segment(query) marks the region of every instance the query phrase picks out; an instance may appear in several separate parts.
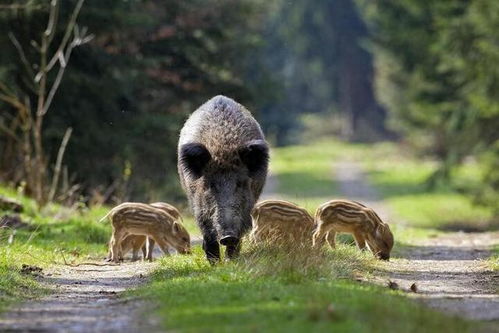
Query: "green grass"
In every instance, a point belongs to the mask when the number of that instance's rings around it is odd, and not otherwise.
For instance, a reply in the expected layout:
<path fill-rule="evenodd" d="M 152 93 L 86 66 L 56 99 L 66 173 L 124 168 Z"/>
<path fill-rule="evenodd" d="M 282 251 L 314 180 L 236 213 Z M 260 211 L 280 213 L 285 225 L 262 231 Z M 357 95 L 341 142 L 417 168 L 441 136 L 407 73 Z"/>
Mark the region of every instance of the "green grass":
<path fill-rule="evenodd" d="M 467 322 L 437 314 L 403 297 L 402 293 L 351 280 L 354 274 L 369 274 L 373 264 L 371 256 L 360 252 L 350 246 L 341 246 L 336 250 L 312 255 L 306 252 L 283 250 L 268 248 L 247 248 L 238 260 L 221 264 L 214 267 L 208 265 L 199 247 L 195 248 L 192 256 L 176 256 L 161 259 L 160 268 L 153 274 L 151 284 L 133 293 L 156 301 L 158 305 L 157 316 L 162 319 L 165 329 L 181 332 L 327 332 L 335 331 L 344 332 L 465 332 L 471 329 Z"/>
<path fill-rule="evenodd" d="M 198 237 L 200 236 L 200 232 L 199 228 L 196 223 L 194 218 L 190 212 L 186 210 L 187 211 L 182 212 L 183 222 L 183 224 L 189 233 L 191 237 Z"/>
<path fill-rule="evenodd" d="M 330 199 L 338 194 L 338 187 L 334 179 L 333 161 L 340 156 L 345 150 L 345 145 L 335 140 L 323 140 L 310 145 L 294 146 L 273 149 L 271 157 L 271 172 L 278 180 L 278 185 L 277 192 L 286 199 L 301 205 L 313 213 L 319 204 Z"/>
<path fill-rule="evenodd" d="M 488 260 L 489 266 L 492 270 L 497 271 L 499 271 L 499 246 L 495 246 L 492 251 L 492 255 Z"/>
<path fill-rule="evenodd" d="M 19 265 L 15 264 L 19 258 L 19 248 L 10 248 L 8 249 L 2 246 L 0 249 L 0 311 L 4 311 L 10 304 L 18 300 L 29 298 L 35 298 L 48 293 L 47 289 L 40 285 L 34 277 L 27 275 L 21 274 Z M 21 255 L 23 262 L 27 263 L 28 261 Z M 29 249 L 23 249 L 24 251 Z"/>
<path fill-rule="evenodd" d="M 433 228 L 445 230 L 484 230 L 497 227 L 497 219 L 490 208 L 474 204 L 472 195 L 462 190 L 473 188 L 478 183 L 481 176 L 481 166 L 475 162 L 470 162 L 455 170 L 455 177 L 452 184 L 432 190 L 429 190 L 425 182 L 438 166 L 434 161 L 420 158 L 409 154 L 406 148 L 392 144 L 385 144 L 373 145 L 366 150 L 361 160 L 367 172 L 368 179 L 377 189 L 398 220 L 392 223 L 401 223 L 416 227 Z"/>
<path fill-rule="evenodd" d="M 0 194 L 21 201 L 24 206 L 24 212 L 19 216 L 28 226 L 14 230 L 7 228 L 0 229 L 0 310 L 4 310 L 9 304 L 23 299 L 37 297 L 48 292 L 46 288 L 42 287 L 32 275 L 21 273 L 21 269 L 24 264 L 40 267 L 45 269 L 54 264 L 76 263 L 92 258 L 103 258 L 106 252 L 106 244 L 110 235 L 110 226 L 106 223 L 98 223 L 99 218 L 106 214 L 106 208 L 87 210 L 73 210 L 55 205 L 50 205 L 39 212 L 33 200 L 19 195 L 14 191 L 4 187 L 0 187 Z M 6 211 L 0 211 L 0 215 L 13 213 Z"/>

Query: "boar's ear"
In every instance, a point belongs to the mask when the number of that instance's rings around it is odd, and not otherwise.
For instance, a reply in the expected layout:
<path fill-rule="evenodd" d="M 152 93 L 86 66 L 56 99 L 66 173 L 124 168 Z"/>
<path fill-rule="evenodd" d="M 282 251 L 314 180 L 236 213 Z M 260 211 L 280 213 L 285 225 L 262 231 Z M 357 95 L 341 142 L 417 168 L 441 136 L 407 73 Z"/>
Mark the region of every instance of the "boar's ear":
<path fill-rule="evenodd" d="M 195 177 L 201 177 L 203 169 L 210 160 L 211 159 L 211 155 L 204 145 L 199 143 L 189 143 L 181 146 L 179 154 L 179 158 L 184 169 L 184 170 Z"/>
<path fill-rule="evenodd" d="M 248 169 L 250 176 L 252 176 L 259 172 L 267 169 L 269 157 L 268 147 L 267 143 L 263 140 L 252 140 L 246 144 L 246 146 L 239 151 L 239 155 L 242 161 Z"/>

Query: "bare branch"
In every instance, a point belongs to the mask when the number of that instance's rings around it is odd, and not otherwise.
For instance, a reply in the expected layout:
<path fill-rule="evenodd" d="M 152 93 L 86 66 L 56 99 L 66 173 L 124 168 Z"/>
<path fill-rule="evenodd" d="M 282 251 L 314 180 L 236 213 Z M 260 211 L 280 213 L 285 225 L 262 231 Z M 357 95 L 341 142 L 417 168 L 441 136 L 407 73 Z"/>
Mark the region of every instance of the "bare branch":
<path fill-rule="evenodd" d="M 19 42 L 11 31 L 10 33 L 9 31 L 8 36 L 9 38 L 15 47 L 19 54 L 21 60 L 27 72 L 31 79 L 35 76 L 31 66 L 32 66 L 29 62 L 23 49 Z"/>
<path fill-rule="evenodd" d="M 60 63 L 59 69 L 55 79 L 54 82 L 51 87 L 42 111 L 41 114 L 43 115 L 47 113 L 49 108 L 62 80 L 66 67 L 65 65 L 68 63 L 70 58 L 73 47 L 74 47 L 72 42 L 71 44 L 69 44 L 66 50 L 66 53 L 63 57 L 64 60 Z"/>
<path fill-rule="evenodd" d="M 67 146 L 67 144 L 71 136 L 73 130 L 70 126 L 66 131 L 65 133 L 59 149 L 57 158 L 55 166 L 54 175 L 53 175 L 51 187 L 49 192 L 48 201 L 49 202 L 53 201 L 54 198 L 56 193 L 59 181 L 63 157 Z"/>
<path fill-rule="evenodd" d="M 80 45 L 85 44 L 91 41 L 95 36 L 92 34 L 90 34 L 84 37 L 83 38 L 81 43 L 82 44 Z"/>
<path fill-rule="evenodd" d="M 78 25 L 75 25 L 74 36 L 72 42 L 68 44 L 66 50 L 65 54 L 61 51 L 55 55 L 59 61 L 60 66 L 54 82 L 50 90 L 45 103 L 42 114 L 46 114 L 50 106 L 59 86 L 61 82 L 68 62 L 71 56 L 72 50 L 76 47 L 85 43 L 89 41 L 93 38 L 93 35 L 84 36 L 82 39 L 79 32 Z M 86 27 L 81 31 L 86 32 Z"/>
<path fill-rule="evenodd" d="M 50 4 L 50 7 L 49 18 L 46 30 L 44 32 L 45 37 L 46 35 L 47 41 L 47 48 L 51 43 L 55 34 L 58 20 L 59 6 L 59 0 L 52 0 Z"/>
<path fill-rule="evenodd" d="M 63 52 L 66 47 L 73 32 L 73 30 L 76 24 L 76 21 L 82 6 L 85 0 L 79 0 L 74 9 L 71 16 L 66 28 L 64 36 L 56 52 L 49 62 L 46 69 L 47 72 L 51 70 L 56 63 L 58 59 L 57 52 Z"/>
<path fill-rule="evenodd" d="M 20 142 L 20 140 L 17 135 L 16 135 L 14 131 L 13 131 L 5 125 L 3 121 L 0 121 L 0 130 L 2 131 L 12 138 L 16 143 Z"/>
<path fill-rule="evenodd" d="M 35 5 L 31 3 L 27 3 L 25 4 L 16 4 L 0 5 L 0 10 L 9 10 L 28 9 L 39 9 L 43 7 L 42 5 Z"/>
<path fill-rule="evenodd" d="M 14 96 L 15 95 L 12 90 L 11 90 L 4 84 L 0 81 L 0 90 L 3 91 L 5 92 L 3 93 L 10 95 L 10 96 Z"/>
<path fill-rule="evenodd" d="M 67 63 L 65 59 L 64 54 L 61 52 L 59 52 L 58 55 L 59 62 L 61 67 L 66 67 Z"/>
<path fill-rule="evenodd" d="M 0 99 L 9 104 L 13 107 L 17 109 L 20 109 L 24 107 L 24 106 L 20 100 L 15 96 L 4 94 L 0 94 Z"/>

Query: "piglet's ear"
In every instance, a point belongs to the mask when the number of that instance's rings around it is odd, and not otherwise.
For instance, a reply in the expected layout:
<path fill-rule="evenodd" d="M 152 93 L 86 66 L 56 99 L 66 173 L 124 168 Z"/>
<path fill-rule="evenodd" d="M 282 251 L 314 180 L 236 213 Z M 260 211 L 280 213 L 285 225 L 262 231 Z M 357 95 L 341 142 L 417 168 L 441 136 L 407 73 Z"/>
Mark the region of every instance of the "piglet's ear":
<path fill-rule="evenodd" d="M 269 156 L 269 152 L 267 143 L 263 140 L 252 140 L 246 144 L 244 148 L 239 151 L 239 155 L 242 161 L 248 169 L 250 177 L 258 173 L 266 170 L 268 166 Z"/>
<path fill-rule="evenodd" d="M 174 222 L 172 228 L 174 234 L 176 234 L 180 232 L 180 225 L 176 222 Z"/>
<path fill-rule="evenodd" d="M 207 149 L 203 144 L 197 143 L 187 143 L 189 144 L 182 145 L 180 149 L 179 156 L 180 163 L 186 172 L 193 176 L 197 178 L 201 177 L 203 170 L 211 159 L 211 155 Z"/>

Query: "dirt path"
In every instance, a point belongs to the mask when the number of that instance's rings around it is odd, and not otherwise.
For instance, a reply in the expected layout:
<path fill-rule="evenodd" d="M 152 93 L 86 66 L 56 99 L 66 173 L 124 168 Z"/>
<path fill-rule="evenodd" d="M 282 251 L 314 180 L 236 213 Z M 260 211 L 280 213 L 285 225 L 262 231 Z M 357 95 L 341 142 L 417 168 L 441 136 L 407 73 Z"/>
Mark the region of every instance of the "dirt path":
<path fill-rule="evenodd" d="M 416 282 L 417 292 L 408 294 L 413 297 L 436 309 L 470 319 L 477 320 L 499 321 L 499 273 L 491 271 L 482 260 L 490 256 L 490 247 L 499 243 L 499 232 L 472 233 L 452 232 L 437 237 L 424 239 L 415 239 L 408 244 L 404 244 L 394 258 L 386 266 L 386 271 L 391 280 L 399 285 L 401 289 L 409 290 L 410 286 Z M 353 162 L 340 162 L 335 165 L 336 178 L 344 197 L 364 202 L 378 211 L 381 217 L 385 219 L 391 215 L 388 209 L 379 198 L 378 193 L 369 185 L 364 176 L 360 164 Z M 386 279 L 377 279 L 379 283 L 386 284 Z"/>
<path fill-rule="evenodd" d="M 0 331 L 19 332 L 138 332 L 142 331 L 153 332 L 159 332 L 158 324 L 149 317 L 145 318 L 142 314 L 147 310 L 147 304 L 140 300 L 120 298 L 119 294 L 127 289 L 136 287 L 145 281 L 145 277 L 154 267 L 155 263 L 135 262 L 128 262 L 117 265 L 105 265 L 101 262 L 74 267 L 66 266 L 56 266 L 44 273 L 41 282 L 54 290 L 53 294 L 36 301 L 23 303 L 3 314 L 0 320 Z"/>

